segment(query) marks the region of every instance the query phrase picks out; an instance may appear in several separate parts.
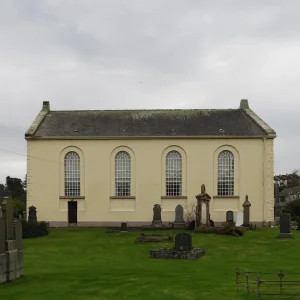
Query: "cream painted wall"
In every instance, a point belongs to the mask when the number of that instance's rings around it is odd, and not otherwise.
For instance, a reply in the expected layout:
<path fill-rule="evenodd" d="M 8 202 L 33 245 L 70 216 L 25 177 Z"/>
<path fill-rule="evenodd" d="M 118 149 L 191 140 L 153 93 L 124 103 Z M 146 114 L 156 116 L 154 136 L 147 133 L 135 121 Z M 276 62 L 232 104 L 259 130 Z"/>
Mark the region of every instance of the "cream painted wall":
<path fill-rule="evenodd" d="M 78 223 L 84 225 L 107 225 L 124 221 L 133 224 L 147 224 L 152 221 L 153 207 L 155 203 L 162 204 L 162 218 L 164 222 L 174 221 L 175 215 L 175 207 L 180 204 L 189 209 L 196 201 L 195 197 L 200 191 L 202 182 L 206 185 L 206 192 L 212 196 L 211 205 L 211 219 L 216 222 L 224 222 L 226 210 L 243 210 L 242 204 L 247 193 L 252 206 L 250 212 L 250 221 L 259 225 L 263 222 L 273 221 L 273 140 L 253 139 L 176 139 L 128 140 L 28 140 L 27 176 L 28 206 L 36 206 L 39 220 L 49 221 L 53 225 L 67 225 L 68 218 L 67 203 L 69 199 L 59 197 L 63 195 L 63 157 L 68 151 L 73 150 L 77 151 L 81 158 L 81 198 L 76 200 L 78 204 Z M 164 178 L 165 154 L 171 149 L 177 149 L 183 156 L 183 197 L 162 198 L 165 187 Z M 132 197 L 127 199 L 119 199 L 114 197 L 114 155 L 120 150 L 125 150 L 130 153 L 132 160 Z M 217 154 L 224 149 L 230 149 L 235 154 L 235 197 L 216 197 L 217 193 Z"/>

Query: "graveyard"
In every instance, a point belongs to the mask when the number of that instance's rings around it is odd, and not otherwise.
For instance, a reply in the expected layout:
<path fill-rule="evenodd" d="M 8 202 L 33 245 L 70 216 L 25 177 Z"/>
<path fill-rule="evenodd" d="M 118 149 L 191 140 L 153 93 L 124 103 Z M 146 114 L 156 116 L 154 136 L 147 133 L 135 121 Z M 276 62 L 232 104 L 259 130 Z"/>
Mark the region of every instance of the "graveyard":
<path fill-rule="evenodd" d="M 251 204 L 246 196 L 243 215 L 240 216 L 239 225 L 233 222 L 233 211 L 226 211 L 226 223 L 221 226 L 214 226 L 209 219 L 209 198 L 203 184 L 201 194 L 197 195 L 198 211 L 194 229 L 188 228 L 183 222 L 183 207 L 176 207 L 174 224 L 163 224 L 160 205 L 156 204 L 153 208 L 153 224 L 136 228 L 128 226 L 123 221 L 118 228 L 50 228 L 46 235 L 40 230 L 35 207 L 29 207 L 28 222 L 13 219 L 13 208 L 10 196 L 1 204 L 0 233 L 0 299 L 65 299 L 159 299 L 220 299 L 220 294 L 225 299 L 288 299 L 293 295 L 300 295 L 300 271 L 297 261 L 300 242 L 300 228 L 291 228 L 291 215 L 283 212 L 280 217 L 280 226 L 257 228 L 250 225 L 249 218 Z M 28 230 L 27 226 L 39 235 L 28 236 L 23 232 Z"/>
<path fill-rule="evenodd" d="M 159 231 L 159 234 L 167 236 L 183 232 L 191 235 L 193 247 L 205 247 L 205 255 L 196 260 L 174 259 L 154 259 L 149 257 L 149 249 L 161 248 L 164 244 L 169 248 L 174 246 L 174 239 L 169 239 L 159 242 L 135 243 L 136 238 L 144 231 L 106 233 L 106 228 L 75 228 L 51 229 L 48 236 L 23 240 L 24 255 L 24 276 L 14 281 L 0 285 L 1 300 L 64 299 L 82 300 L 87 299 L 196 299 L 220 299 L 220 295 L 225 299 L 257 299 L 256 295 L 251 293 L 247 295 L 245 286 L 236 291 L 236 268 L 243 270 L 279 273 L 280 269 L 299 272 L 298 251 L 300 244 L 300 231 L 293 230 L 293 238 L 285 239 L 276 238 L 279 232 L 279 227 L 247 230 L 243 237 L 199 233 L 179 229 Z M 281 296 L 265 296 L 260 299 L 291 299 Z M 289 280 L 300 280 L 296 276 L 292 276 Z M 147 231 L 147 235 L 158 233 Z"/>

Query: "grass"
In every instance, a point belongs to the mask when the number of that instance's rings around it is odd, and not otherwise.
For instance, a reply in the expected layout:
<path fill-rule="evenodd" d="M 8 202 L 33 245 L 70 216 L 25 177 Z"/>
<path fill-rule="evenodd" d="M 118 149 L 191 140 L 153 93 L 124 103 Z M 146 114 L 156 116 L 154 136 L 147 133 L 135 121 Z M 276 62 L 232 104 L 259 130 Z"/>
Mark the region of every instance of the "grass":
<path fill-rule="evenodd" d="M 174 300 L 179 299 L 183 300 L 204 299 L 212 300 L 227 299 L 257 299 L 255 294 L 246 295 L 244 287 L 237 293 L 235 286 L 235 268 L 277 273 L 280 269 L 300 271 L 299 259 L 300 239 L 300 232 L 293 231 L 295 239 L 279 240 L 275 239 L 279 228 L 259 229 L 255 231 L 248 231 L 244 237 L 218 236 L 211 234 L 202 234 L 190 232 L 193 236 L 193 247 L 205 246 L 207 255 L 197 260 L 180 260 L 152 259 L 148 257 L 148 249 L 157 248 L 167 243 L 135 244 L 134 241 L 139 232 L 121 233 L 118 237 L 116 233 L 106 234 L 104 229 L 52 229 L 49 236 L 40 238 L 24 240 L 25 270 L 25 276 L 21 279 L 12 283 L 0 285 L 0 300 L 82 300 L 109 299 Z M 277 299 L 277 296 L 262 296 L 262 299 Z M 278 299 L 291 299 L 290 295 L 278 297 Z M 172 246 L 174 242 L 169 242 L 168 246 Z M 279 289 L 277 285 L 273 289 Z"/>

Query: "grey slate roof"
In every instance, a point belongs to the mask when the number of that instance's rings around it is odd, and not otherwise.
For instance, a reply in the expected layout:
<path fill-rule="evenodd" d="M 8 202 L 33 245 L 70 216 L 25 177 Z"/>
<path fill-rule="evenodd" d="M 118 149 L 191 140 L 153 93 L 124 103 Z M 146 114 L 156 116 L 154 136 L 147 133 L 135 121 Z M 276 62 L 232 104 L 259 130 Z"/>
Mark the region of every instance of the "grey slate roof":
<path fill-rule="evenodd" d="M 182 109 L 150 110 L 113 110 L 91 111 L 51 111 L 49 104 L 44 102 L 43 109 L 25 135 L 27 137 L 117 137 L 129 137 L 190 136 L 247 136 L 251 137 L 260 136 L 266 136 L 276 133 L 251 111 L 258 118 L 257 122 L 247 111 L 247 103 L 245 108 L 233 109 Z"/>

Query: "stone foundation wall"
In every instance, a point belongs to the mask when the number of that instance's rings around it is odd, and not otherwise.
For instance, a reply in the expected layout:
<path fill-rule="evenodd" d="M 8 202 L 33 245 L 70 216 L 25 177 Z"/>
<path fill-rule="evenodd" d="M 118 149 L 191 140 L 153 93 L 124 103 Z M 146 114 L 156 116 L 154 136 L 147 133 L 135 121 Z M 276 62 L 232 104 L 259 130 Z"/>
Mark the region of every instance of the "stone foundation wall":
<path fill-rule="evenodd" d="M 22 234 L 22 225 L 20 220 L 14 222 L 13 215 L 13 203 L 11 199 L 7 199 L 0 207 L 1 213 L 3 219 L 0 220 L 0 284 L 6 282 L 15 280 L 19 278 L 23 275 L 23 257 Z"/>
<path fill-rule="evenodd" d="M 23 250 L 18 250 L 17 255 L 17 263 L 16 267 L 17 277 L 20 277 L 24 275 L 24 254 Z"/>
<path fill-rule="evenodd" d="M 120 228 L 121 222 L 79 222 L 75 225 L 71 224 L 70 226 L 67 222 L 62 222 L 50 221 L 49 223 L 49 227 L 53 228 L 62 227 L 78 227 L 76 228 L 85 227 L 116 227 Z M 147 226 L 151 225 L 151 222 L 127 222 L 127 226 L 130 227 L 138 227 Z M 273 226 L 273 222 L 253 222 L 249 222 L 258 227 L 268 227 Z M 224 222 L 214 222 L 215 226 L 220 226 L 223 225 L 221 224 L 226 222 L 224 219 Z M 169 223 L 167 222 L 163 222 L 163 225 L 169 225 Z"/>
<path fill-rule="evenodd" d="M 6 253 L 2 253 L 4 254 L 0 254 L 0 284 L 6 282 L 7 280 L 6 278 L 7 274 L 7 270 L 6 257 Z"/>
<path fill-rule="evenodd" d="M 23 270 L 23 250 L 20 250 L 13 248 L 15 241 L 8 241 L 8 242 L 10 249 L 5 252 L 6 253 L 0 254 L 0 284 L 9 281 L 15 280 L 22 276 L 23 276 L 24 271 Z"/>
<path fill-rule="evenodd" d="M 7 242 L 6 240 L 7 246 L 6 256 L 7 270 L 7 281 L 9 281 L 17 279 L 19 277 L 17 273 L 17 265 L 18 251 L 15 246 L 15 240 L 8 240 Z"/>

